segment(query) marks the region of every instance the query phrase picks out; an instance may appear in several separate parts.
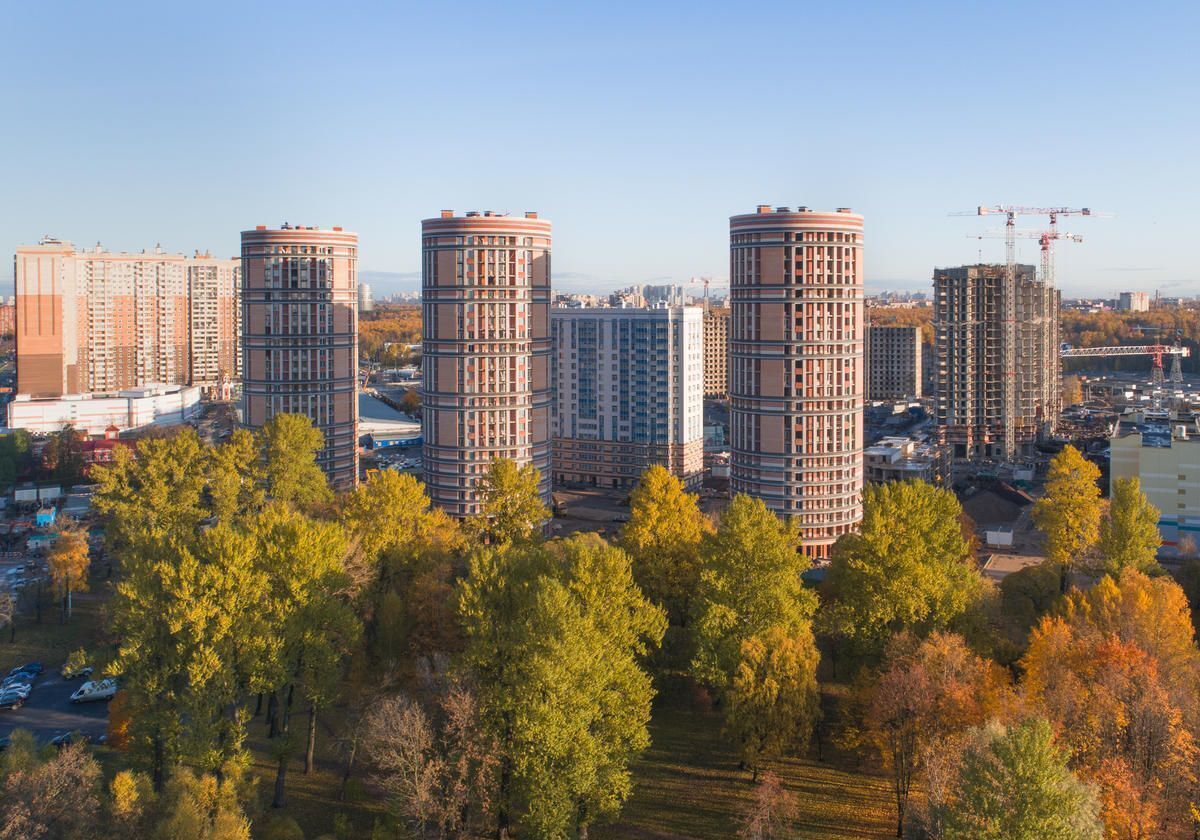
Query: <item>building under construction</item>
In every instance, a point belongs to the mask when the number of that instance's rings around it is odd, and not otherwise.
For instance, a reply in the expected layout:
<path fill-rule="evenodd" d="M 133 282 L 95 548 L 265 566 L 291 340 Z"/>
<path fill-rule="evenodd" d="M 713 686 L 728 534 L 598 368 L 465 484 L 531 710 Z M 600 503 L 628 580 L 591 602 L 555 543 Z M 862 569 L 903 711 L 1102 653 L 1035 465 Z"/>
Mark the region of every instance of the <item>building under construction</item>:
<path fill-rule="evenodd" d="M 1014 301 L 1006 300 L 1006 265 L 982 264 L 934 270 L 934 321 L 937 366 L 936 414 L 941 440 L 952 447 L 954 457 L 1003 459 L 1029 453 L 1040 434 L 1052 433 L 1060 411 L 1059 292 L 1037 276 L 1034 265 L 1014 265 Z"/>

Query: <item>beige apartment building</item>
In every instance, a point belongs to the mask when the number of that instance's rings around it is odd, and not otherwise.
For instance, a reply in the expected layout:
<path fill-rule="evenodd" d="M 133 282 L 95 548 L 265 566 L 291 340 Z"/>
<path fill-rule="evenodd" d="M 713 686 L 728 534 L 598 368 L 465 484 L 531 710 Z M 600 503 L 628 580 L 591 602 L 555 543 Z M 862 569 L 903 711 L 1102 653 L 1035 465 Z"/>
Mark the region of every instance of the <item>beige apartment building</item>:
<path fill-rule="evenodd" d="M 866 332 L 866 359 L 867 395 L 870 400 L 894 400 L 919 399 L 922 395 L 923 350 L 920 326 L 880 326 L 870 325 Z"/>
<path fill-rule="evenodd" d="M 1158 509 L 1160 516 L 1158 526 L 1164 545 L 1174 551 L 1182 540 L 1200 543 L 1200 424 L 1195 416 L 1181 416 L 1162 410 L 1131 411 L 1121 418 L 1111 439 L 1110 484 L 1120 478 L 1137 478 L 1148 501 Z"/>
<path fill-rule="evenodd" d="M 555 484 L 631 490 L 649 465 L 662 465 L 691 488 L 702 483 L 704 468 L 703 433 L 704 346 L 703 311 L 696 306 L 658 306 L 638 308 L 552 308 L 550 314 L 552 346 L 551 375 L 554 396 L 551 413 L 553 468 Z"/>
<path fill-rule="evenodd" d="M 826 558 L 836 538 L 854 529 L 862 517 L 864 372 L 863 367 L 863 217 L 845 208 L 829 212 L 760 205 L 754 214 L 733 216 L 730 221 L 731 272 L 730 373 L 731 489 L 761 498 L 773 511 L 799 520 L 805 551 L 818 560 Z"/>
<path fill-rule="evenodd" d="M 1013 311 L 1016 317 L 1011 332 L 1006 329 L 1006 267 L 1002 264 L 983 264 L 935 270 L 934 326 L 937 369 L 936 419 L 942 441 L 952 446 L 954 458 L 1005 458 L 1005 436 L 1010 429 L 1014 438 L 1010 449 L 1015 455 L 1029 454 L 1039 434 L 1053 432 L 1061 407 L 1059 337 L 1059 292 L 1038 279 L 1033 265 L 1016 265 Z"/>
<path fill-rule="evenodd" d="M 109 393 L 156 384 L 188 384 L 208 387 L 239 377 L 237 300 L 240 273 L 239 260 L 166 253 L 160 248 L 135 254 L 110 252 L 99 247 L 81 251 L 69 242 L 47 238 L 37 245 L 18 247 L 14 258 L 18 392 L 37 398 L 55 398 L 65 394 Z"/>
<path fill-rule="evenodd" d="M 241 233 L 243 278 L 243 362 L 242 424 L 258 429 L 279 413 L 305 414 L 324 435 L 325 444 L 317 459 L 334 488 L 352 489 L 358 480 L 357 323 L 357 235 L 335 226 L 331 229 L 286 225 L 274 230 L 261 225 Z"/>
<path fill-rule="evenodd" d="M 489 211 L 473 211 L 459 217 L 447 209 L 439 217 L 422 221 L 423 391 L 424 478 L 431 500 L 455 517 L 466 517 L 481 512 L 480 485 L 495 459 L 534 465 L 541 473 L 541 494 L 549 504 L 551 481 L 549 330 L 551 223 L 529 211 L 519 218 Z"/>
<path fill-rule="evenodd" d="M 730 309 L 714 308 L 705 309 L 703 321 L 704 367 L 704 396 L 711 399 L 726 399 L 728 395 L 728 349 Z"/>

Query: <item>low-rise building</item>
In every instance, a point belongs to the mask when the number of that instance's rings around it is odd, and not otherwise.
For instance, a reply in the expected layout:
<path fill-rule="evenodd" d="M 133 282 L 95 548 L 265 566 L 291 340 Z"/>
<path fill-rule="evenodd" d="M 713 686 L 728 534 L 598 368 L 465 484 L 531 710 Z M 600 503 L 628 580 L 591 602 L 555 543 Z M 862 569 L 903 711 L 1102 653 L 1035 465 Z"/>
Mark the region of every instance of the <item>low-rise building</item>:
<path fill-rule="evenodd" d="M 908 437 L 886 437 L 864 450 L 864 481 L 881 483 L 890 481 L 919 480 L 938 486 L 944 486 L 949 479 L 951 462 L 948 448 L 933 441 L 921 441 Z"/>
<path fill-rule="evenodd" d="M 199 415 L 202 410 L 200 387 L 177 385 L 152 385 L 121 391 L 111 395 L 89 394 L 65 395 L 57 398 L 37 399 L 25 394 L 18 394 L 8 405 L 8 428 L 23 429 L 36 434 L 47 434 L 57 432 L 68 426 L 90 435 L 103 436 L 113 427 L 120 431 L 183 423 Z"/>

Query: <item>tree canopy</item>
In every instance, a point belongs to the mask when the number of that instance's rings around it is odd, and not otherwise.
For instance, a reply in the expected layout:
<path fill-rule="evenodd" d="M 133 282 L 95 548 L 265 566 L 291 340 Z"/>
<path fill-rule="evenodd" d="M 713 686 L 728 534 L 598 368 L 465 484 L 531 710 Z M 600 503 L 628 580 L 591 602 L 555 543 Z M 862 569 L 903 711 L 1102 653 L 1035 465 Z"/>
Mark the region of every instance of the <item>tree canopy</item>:
<path fill-rule="evenodd" d="M 1100 470 L 1072 446 L 1067 446 L 1051 460 L 1045 486 L 1045 493 L 1033 506 L 1033 521 L 1045 536 L 1045 554 L 1050 561 L 1061 564 L 1066 568 L 1081 562 L 1098 540 L 1102 510 L 1098 482 Z"/>
<path fill-rule="evenodd" d="M 1157 568 L 1157 552 L 1161 542 L 1158 524 L 1160 513 L 1141 492 L 1139 478 L 1115 478 L 1112 487 L 1109 508 L 1099 527 L 1098 552 L 1103 571 L 1117 575 L 1126 567 L 1145 572 Z"/>

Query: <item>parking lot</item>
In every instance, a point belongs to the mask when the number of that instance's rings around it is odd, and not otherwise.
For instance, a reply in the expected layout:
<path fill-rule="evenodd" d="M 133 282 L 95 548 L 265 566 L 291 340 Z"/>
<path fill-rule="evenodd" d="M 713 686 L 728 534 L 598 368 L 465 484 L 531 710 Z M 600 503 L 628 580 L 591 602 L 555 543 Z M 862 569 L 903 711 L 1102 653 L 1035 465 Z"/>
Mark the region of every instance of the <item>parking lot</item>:
<path fill-rule="evenodd" d="M 42 663 L 46 666 L 21 709 L 0 709 L 0 737 L 7 737 L 16 727 L 31 731 L 39 742 L 48 742 L 52 737 L 66 732 L 79 731 L 95 739 L 105 734 L 107 727 L 107 702 L 100 701 L 72 704 L 68 698 L 86 681 L 81 678 L 66 681 L 60 675 L 61 663 Z M 0 675 L 7 674 L 10 669 L 23 663 L 11 662 L 0 670 Z"/>

